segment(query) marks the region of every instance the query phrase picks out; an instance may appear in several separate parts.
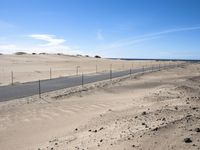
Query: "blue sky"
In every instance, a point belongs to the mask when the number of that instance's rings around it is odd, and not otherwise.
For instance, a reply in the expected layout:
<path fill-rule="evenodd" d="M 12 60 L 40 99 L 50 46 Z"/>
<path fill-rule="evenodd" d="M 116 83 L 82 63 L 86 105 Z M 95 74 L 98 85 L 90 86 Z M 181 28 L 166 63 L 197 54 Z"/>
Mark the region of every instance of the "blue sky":
<path fill-rule="evenodd" d="M 36 52 L 63 53 L 74 54 L 81 53 L 79 54 L 99 55 L 106 57 L 144 58 L 172 58 L 195 59 L 200 59 L 200 0 L 0 0 L 0 53 L 12 53 L 18 51 Z"/>

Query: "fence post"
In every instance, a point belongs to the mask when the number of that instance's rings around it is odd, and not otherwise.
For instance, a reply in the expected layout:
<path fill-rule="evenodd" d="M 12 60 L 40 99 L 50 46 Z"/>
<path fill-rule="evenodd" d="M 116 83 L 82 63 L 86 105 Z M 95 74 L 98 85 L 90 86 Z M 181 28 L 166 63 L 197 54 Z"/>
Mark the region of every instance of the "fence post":
<path fill-rule="evenodd" d="M 78 77 L 78 70 L 80 67 L 81 66 L 76 66 L 76 74 Z"/>
<path fill-rule="evenodd" d="M 144 65 L 143 67 L 143 75 L 144 73 Z"/>
<path fill-rule="evenodd" d="M 50 67 L 50 81 L 52 78 L 52 71 Z"/>
<path fill-rule="evenodd" d="M 82 72 L 82 88 L 84 84 L 84 74 Z"/>
<path fill-rule="evenodd" d="M 130 79 L 132 74 L 132 69 L 130 69 Z"/>
<path fill-rule="evenodd" d="M 153 64 L 152 66 L 152 73 L 153 71 Z"/>
<path fill-rule="evenodd" d="M 110 80 L 112 80 L 112 63 L 110 66 Z"/>
<path fill-rule="evenodd" d="M 39 94 L 39 98 L 41 98 L 41 86 L 40 79 L 38 83 L 39 83 L 38 87 L 39 85 L 39 92 L 38 90 Z"/>
<path fill-rule="evenodd" d="M 159 65 L 159 72 L 160 70 L 160 63 Z"/>
<path fill-rule="evenodd" d="M 13 75 L 13 71 L 11 71 L 11 84 L 13 85 L 14 84 L 13 79 L 14 78 Z"/>
<path fill-rule="evenodd" d="M 98 66 L 96 64 L 96 74 L 98 71 L 98 67 L 97 69 Z"/>

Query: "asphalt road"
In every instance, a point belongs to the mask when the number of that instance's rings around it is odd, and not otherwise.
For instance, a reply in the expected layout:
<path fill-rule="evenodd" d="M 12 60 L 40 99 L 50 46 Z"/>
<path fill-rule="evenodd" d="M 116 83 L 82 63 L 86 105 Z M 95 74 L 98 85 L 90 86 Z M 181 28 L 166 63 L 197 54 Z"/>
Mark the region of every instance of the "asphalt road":
<path fill-rule="evenodd" d="M 152 67 L 148 67 L 150 68 L 144 68 L 127 70 L 121 71 L 109 72 L 98 74 L 93 74 L 81 76 L 72 76 L 59 78 L 55 78 L 50 80 L 42 80 L 40 81 L 41 93 L 43 93 L 58 90 L 60 89 L 73 87 L 78 86 L 84 84 L 86 84 L 99 81 L 107 80 L 111 78 L 115 78 L 124 76 L 132 74 L 147 72 L 152 71 Z M 29 82 L 21 84 L 14 85 L 0 86 L 0 102 L 30 96 L 37 94 L 39 94 L 39 81 L 35 81 L 33 82 Z M 171 66 L 163 66 L 159 68 L 159 66 L 155 67 L 153 67 L 153 71 L 158 71 L 159 69 L 163 69 L 175 67 L 177 66 L 175 66 L 169 65 Z M 82 83 L 82 79 L 83 77 L 83 81 Z"/>

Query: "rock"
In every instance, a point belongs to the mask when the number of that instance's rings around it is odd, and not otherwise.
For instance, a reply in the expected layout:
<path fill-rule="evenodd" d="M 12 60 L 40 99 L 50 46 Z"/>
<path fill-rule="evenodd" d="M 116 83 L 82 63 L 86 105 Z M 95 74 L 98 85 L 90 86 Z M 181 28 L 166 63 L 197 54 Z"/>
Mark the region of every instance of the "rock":
<path fill-rule="evenodd" d="M 98 130 L 103 130 L 105 128 L 102 127 Z"/>
<path fill-rule="evenodd" d="M 157 127 L 152 130 L 153 131 L 157 131 L 158 129 L 158 127 Z"/>
<path fill-rule="evenodd" d="M 78 131 L 78 128 L 76 128 L 75 131 Z"/>
<path fill-rule="evenodd" d="M 148 114 L 144 111 L 143 113 L 142 111 L 142 115 L 145 115 Z"/>
<path fill-rule="evenodd" d="M 103 142 L 103 139 L 101 139 L 100 142 Z"/>
<path fill-rule="evenodd" d="M 185 138 L 184 141 L 186 143 L 191 143 L 193 141 L 189 138 Z"/>
<path fill-rule="evenodd" d="M 200 132 L 200 128 L 195 128 L 196 133 L 197 132 Z"/>
<path fill-rule="evenodd" d="M 166 118 L 162 118 L 162 121 L 166 121 Z"/>
<path fill-rule="evenodd" d="M 189 129 L 189 131 L 192 131 L 192 129 Z"/>
<path fill-rule="evenodd" d="M 132 145 L 132 147 L 135 147 L 135 145 Z"/>

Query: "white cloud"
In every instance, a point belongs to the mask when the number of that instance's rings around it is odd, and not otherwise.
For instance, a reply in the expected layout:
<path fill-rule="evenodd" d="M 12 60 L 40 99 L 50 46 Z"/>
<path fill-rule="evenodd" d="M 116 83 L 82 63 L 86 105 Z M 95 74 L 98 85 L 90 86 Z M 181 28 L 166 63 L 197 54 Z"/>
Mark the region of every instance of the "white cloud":
<path fill-rule="evenodd" d="M 2 20 L 0 20 L 0 29 L 11 28 L 16 27 L 14 25 Z"/>
<path fill-rule="evenodd" d="M 180 28 L 170 29 L 158 32 L 156 32 L 152 33 L 139 36 L 127 39 L 123 39 L 109 44 L 105 45 L 99 49 L 104 50 L 118 48 L 126 46 L 128 46 L 143 42 L 159 38 L 163 35 L 177 32 L 190 31 L 196 30 L 200 30 L 200 27 L 198 26 L 194 27 L 192 27 Z"/>
<path fill-rule="evenodd" d="M 12 50 L 16 49 L 17 46 L 13 44 L 0 44 L 0 53 L 10 53 L 11 50 L 14 49 Z"/>
<path fill-rule="evenodd" d="M 41 44 L 33 45 L 32 43 L 24 45 L 20 44 L 1 44 L 0 42 L 0 52 L 3 53 L 13 53 L 18 51 L 22 51 L 30 53 L 34 52 L 39 53 L 39 52 L 54 53 L 58 53 L 75 54 L 82 54 L 80 50 L 76 47 L 66 44 L 64 39 L 55 38 L 57 37 L 55 35 L 43 34 L 32 34 L 27 36 L 30 37 L 34 39 L 41 40 L 47 42 L 46 44 Z"/>
<path fill-rule="evenodd" d="M 80 50 L 74 47 L 65 45 L 51 46 L 42 46 L 38 45 L 34 46 L 27 46 L 15 44 L 0 44 L 0 53 L 10 54 L 13 53 L 20 51 L 27 52 L 27 53 L 31 53 L 35 52 L 38 53 L 42 52 L 49 53 L 57 53 L 74 54 L 82 54 Z"/>
<path fill-rule="evenodd" d="M 158 32 L 156 32 L 148 34 L 142 35 L 142 37 L 146 37 L 149 36 L 147 37 L 152 36 L 150 37 L 155 36 L 162 35 L 172 33 L 178 32 L 189 31 L 196 30 L 200 30 L 200 26 L 195 26 L 197 27 L 192 27 L 178 28 L 170 29 Z"/>
<path fill-rule="evenodd" d="M 48 44 L 43 44 L 43 46 L 51 46 L 60 45 L 64 43 L 66 41 L 63 39 L 55 38 L 55 35 L 43 34 L 32 34 L 30 35 L 29 36 L 29 37 L 39 40 L 46 41 L 47 43 Z"/>
<path fill-rule="evenodd" d="M 100 40 L 104 40 L 104 37 L 102 32 L 104 32 L 102 30 L 98 30 L 96 34 L 97 35 L 97 39 Z"/>
<path fill-rule="evenodd" d="M 108 44 L 105 46 L 101 48 L 101 50 L 112 49 L 116 48 L 123 47 L 136 44 L 147 41 L 152 40 L 159 38 L 159 36 L 155 36 L 153 37 L 139 38 L 137 39 L 120 41 L 109 44 Z"/>

